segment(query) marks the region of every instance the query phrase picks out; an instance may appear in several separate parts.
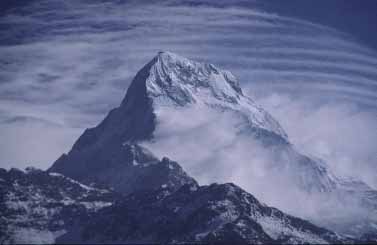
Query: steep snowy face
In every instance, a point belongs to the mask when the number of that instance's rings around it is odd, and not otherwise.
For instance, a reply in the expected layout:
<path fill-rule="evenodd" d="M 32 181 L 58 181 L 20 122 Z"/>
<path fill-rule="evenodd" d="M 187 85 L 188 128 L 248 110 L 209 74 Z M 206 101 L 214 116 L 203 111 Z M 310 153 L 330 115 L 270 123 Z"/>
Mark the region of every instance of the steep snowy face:
<path fill-rule="evenodd" d="M 276 121 L 265 111 L 261 108 L 251 99 L 243 94 L 236 78 L 231 72 L 217 68 L 215 65 L 193 61 L 173 53 L 169 52 L 160 52 L 154 59 L 153 65 L 149 69 L 149 75 L 146 79 L 146 88 L 148 96 L 152 99 L 155 110 L 157 112 L 164 107 L 204 106 L 208 106 L 215 109 L 222 110 L 230 110 L 239 114 L 244 117 L 245 123 L 254 128 L 260 128 L 274 133 L 286 139 L 287 135 L 277 121 Z"/>
<path fill-rule="evenodd" d="M 293 182 L 309 192 L 314 191 L 330 191 L 335 185 L 328 175 L 327 170 L 322 168 L 313 160 L 301 155 L 291 148 L 287 135 L 279 124 L 270 114 L 260 107 L 250 98 L 243 94 L 236 78 L 231 72 L 219 69 L 215 65 L 194 61 L 170 52 L 160 52 L 137 74 L 122 104 L 124 108 L 139 97 L 143 90 L 149 100 L 155 117 L 155 128 L 153 132 L 152 141 L 148 140 L 143 143 L 159 156 L 168 155 L 177 160 L 194 176 L 202 183 L 208 184 L 212 182 L 223 181 L 236 181 L 231 175 L 229 171 L 222 171 L 232 166 L 233 173 L 241 170 L 256 179 L 266 177 L 256 176 L 254 169 L 258 168 L 262 172 L 277 172 L 277 175 L 286 175 L 290 183 Z M 218 169 L 216 176 L 209 176 L 213 168 Z M 183 154 L 189 150 L 196 152 L 195 157 L 191 154 Z M 263 162 L 269 162 L 257 167 L 257 162 L 261 162 L 261 157 Z M 267 144 L 272 151 L 264 151 Z M 144 89 L 135 90 L 136 85 Z M 207 149 L 205 154 L 202 149 Z M 253 168 L 253 173 L 248 172 Z M 225 155 L 239 156 L 230 157 Z"/>
<path fill-rule="evenodd" d="M 354 185 L 349 182 L 341 184 L 342 178 L 334 175 L 322 160 L 300 154 L 290 142 L 277 121 L 251 99 L 244 95 L 235 78 L 230 72 L 222 70 L 213 65 L 193 61 L 169 52 L 161 52 L 148 64 L 144 82 L 147 97 L 150 99 L 155 117 L 156 128 L 153 133 L 153 140 L 144 142 L 145 146 L 160 156 L 167 155 L 178 161 L 193 176 L 202 184 L 217 182 L 233 182 L 242 186 L 262 200 L 296 215 L 312 218 L 319 223 L 325 219 L 322 215 L 320 219 L 315 218 L 320 214 L 332 212 L 343 203 L 347 203 L 342 210 L 354 210 L 358 205 L 369 206 L 360 212 L 364 214 L 374 207 L 375 200 L 370 201 L 369 192 L 359 188 L 359 195 L 346 190 Z M 348 215 L 350 211 L 337 211 L 331 219 L 343 224 L 345 219 L 354 222 L 354 214 Z"/>
<path fill-rule="evenodd" d="M 170 52 L 160 52 L 156 57 L 156 61 L 150 70 L 150 74 L 146 81 L 148 94 L 161 100 L 161 102 L 169 104 L 173 103 L 177 105 L 183 106 L 190 103 L 204 103 L 202 102 L 213 103 L 237 103 L 242 95 L 242 91 L 235 78 L 230 72 L 221 70 L 211 64 L 206 64 L 193 61 Z"/>

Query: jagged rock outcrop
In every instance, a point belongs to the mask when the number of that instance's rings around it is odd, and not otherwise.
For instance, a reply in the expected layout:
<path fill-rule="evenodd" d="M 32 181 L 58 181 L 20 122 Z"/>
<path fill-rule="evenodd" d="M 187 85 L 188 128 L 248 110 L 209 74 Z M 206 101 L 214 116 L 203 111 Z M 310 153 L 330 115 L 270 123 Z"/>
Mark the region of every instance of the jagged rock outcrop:
<path fill-rule="evenodd" d="M 73 229 L 59 238 L 58 243 L 185 243 L 209 243 L 224 242 L 235 243 L 298 244 L 311 243 L 315 244 L 342 243 L 346 241 L 332 232 L 314 225 L 304 220 L 285 214 L 277 209 L 269 207 L 261 203 L 250 194 L 233 184 L 215 184 L 200 187 L 195 184 L 187 184 L 171 194 L 163 186 L 158 190 L 140 192 L 130 195 L 111 207 L 100 210 L 93 219 L 88 220 L 85 225 Z"/>
<path fill-rule="evenodd" d="M 56 238 L 66 232 L 71 226 L 79 224 L 90 217 L 101 208 L 111 206 L 120 196 L 109 190 L 84 185 L 74 180 L 57 173 L 48 173 L 41 170 L 29 168 L 26 172 L 18 169 L 12 169 L 8 171 L 4 169 L 0 169 L 0 244 L 9 244 L 54 243 Z"/>

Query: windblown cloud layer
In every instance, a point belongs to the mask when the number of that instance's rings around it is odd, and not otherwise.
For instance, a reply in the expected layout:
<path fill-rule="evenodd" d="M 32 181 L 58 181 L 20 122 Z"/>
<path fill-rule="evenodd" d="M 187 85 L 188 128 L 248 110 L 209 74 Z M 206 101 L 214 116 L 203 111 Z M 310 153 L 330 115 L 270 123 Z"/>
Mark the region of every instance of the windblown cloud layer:
<path fill-rule="evenodd" d="M 325 160 L 329 163 L 332 170 L 342 176 L 356 177 L 373 187 L 377 189 L 377 150 L 376 146 L 377 138 L 376 122 L 377 118 L 377 114 L 361 108 L 351 103 L 341 103 L 313 104 L 313 100 L 303 98 L 299 99 L 294 99 L 291 97 L 274 94 L 259 101 L 260 103 L 276 117 L 289 134 L 291 140 L 301 151 L 313 156 L 319 157 Z"/>
<path fill-rule="evenodd" d="M 81 130 L 96 124 L 108 110 L 118 105 L 135 73 L 159 50 L 169 50 L 190 58 L 214 63 L 233 72 L 239 79 L 242 87 L 264 105 L 283 125 L 294 143 L 306 152 L 323 157 L 338 171 L 361 177 L 370 184 L 376 186 L 376 173 L 377 125 L 376 113 L 377 105 L 377 52 L 365 46 L 352 36 L 335 29 L 277 13 L 268 12 L 257 5 L 250 4 L 246 7 L 236 2 L 221 7 L 192 1 L 169 1 L 159 2 L 129 1 L 50 1 L 32 1 L 8 10 L 1 16 L 0 45 L 0 102 L 1 166 L 7 167 L 14 166 L 22 167 L 33 163 L 45 169 L 63 152 L 68 150 Z M 33 146 L 38 146 L 38 150 L 31 150 Z"/>
<path fill-rule="evenodd" d="M 153 141 L 147 141 L 142 144 L 160 157 L 168 156 L 180 163 L 189 174 L 196 177 L 200 184 L 222 183 L 231 182 L 236 183 L 269 205 L 275 206 L 293 215 L 306 218 L 333 229 L 332 223 L 342 224 L 346 227 L 357 219 L 366 220 L 371 214 L 363 208 L 359 201 L 340 193 L 336 195 L 323 192 L 311 192 L 303 188 L 299 188 L 296 176 L 306 176 L 310 179 L 314 170 L 310 168 L 301 168 L 291 162 L 295 159 L 289 152 L 279 153 L 279 151 L 265 148 L 260 141 L 249 135 L 239 134 L 243 123 L 234 111 L 218 111 L 196 104 L 190 107 L 176 108 L 164 107 L 157 110 L 157 127 Z M 352 151 L 345 156 L 354 156 Z M 340 166 L 344 170 L 350 166 Z M 341 160 L 333 157 L 337 162 Z M 318 136 L 324 136 L 320 132 Z M 309 139 L 316 144 L 315 140 Z"/>

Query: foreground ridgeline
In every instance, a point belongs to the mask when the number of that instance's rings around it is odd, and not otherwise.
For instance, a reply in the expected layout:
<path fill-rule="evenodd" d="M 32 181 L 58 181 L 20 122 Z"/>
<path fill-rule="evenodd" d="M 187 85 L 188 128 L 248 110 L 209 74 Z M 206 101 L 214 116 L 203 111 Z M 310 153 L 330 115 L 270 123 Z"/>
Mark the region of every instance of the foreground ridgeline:
<path fill-rule="evenodd" d="M 146 174 L 154 178 L 168 179 L 168 184 L 136 191 L 126 196 L 119 195 L 109 190 L 84 185 L 60 174 L 33 169 L 25 172 L 17 169 L 1 170 L 0 175 L 1 180 L 0 184 L 2 197 L 0 226 L 2 243 L 90 243 L 146 243 L 207 242 L 284 243 L 290 244 L 297 243 L 339 243 L 345 241 L 334 233 L 314 225 L 304 220 L 285 214 L 277 209 L 269 207 L 261 203 L 250 194 L 233 184 L 213 184 L 209 186 L 199 186 L 194 180 L 187 177 L 177 163 L 165 159 L 155 163 L 154 169 L 161 172 L 176 168 L 178 174 L 168 177 L 164 174 L 156 176 L 145 167 Z"/>
<path fill-rule="evenodd" d="M 98 126 L 85 130 L 68 154 L 64 154 L 46 171 L 29 168 L 25 171 L 0 169 L 0 243 L 159 243 L 214 242 L 311 244 L 346 243 L 360 241 L 375 241 L 373 222 L 369 220 L 339 225 L 335 221 L 324 229 L 309 221 L 292 216 L 262 203 L 246 191 L 231 183 L 200 186 L 195 179 L 189 176 L 178 163 L 166 157 L 160 158 L 154 155 L 148 147 L 148 143 L 160 144 L 155 135 L 164 114 L 172 110 L 179 112 L 189 107 L 194 111 L 202 109 L 223 113 L 230 113 L 239 120 L 237 134 L 260 143 L 266 151 L 275 157 L 271 172 L 276 172 L 292 184 L 293 188 L 286 188 L 286 192 L 296 191 L 354 202 L 359 202 L 363 210 L 370 211 L 370 219 L 376 217 L 377 192 L 360 181 L 344 179 L 334 175 L 323 161 L 310 158 L 296 151 L 280 124 L 269 114 L 243 93 L 236 79 L 230 72 L 222 70 L 213 65 L 193 61 L 169 52 L 161 52 L 137 73 L 120 106 L 112 110 Z M 342 231 L 353 236 L 337 235 Z M 357 227 L 362 227 L 362 233 Z"/>

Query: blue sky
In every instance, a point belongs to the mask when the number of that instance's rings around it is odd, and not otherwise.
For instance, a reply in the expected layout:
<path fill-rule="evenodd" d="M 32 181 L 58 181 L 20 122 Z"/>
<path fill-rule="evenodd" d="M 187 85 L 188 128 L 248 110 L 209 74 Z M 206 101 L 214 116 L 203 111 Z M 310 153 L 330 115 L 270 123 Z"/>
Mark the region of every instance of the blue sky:
<path fill-rule="evenodd" d="M 85 128 L 95 126 L 110 109 L 119 105 L 134 74 L 160 50 L 168 50 L 193 59 L 213 63 L 234 73 L 238 78 L 245 92 L 254 98 L 280 121 L 294 143 L 305 152 L 326 158 L 339 171 L 357 175 L 373 185 L 377 183 L 376 171 L 377 151 L 377 60 L 376 1 L 215 1 L 152 1 L 83 1 L 42 0 L 38 1 L 3 1 L 0 25 L 0 166 L 8 168 L 35 165 L 45 169 L 63 152 L 68 151 L 76 139 Z"/>

